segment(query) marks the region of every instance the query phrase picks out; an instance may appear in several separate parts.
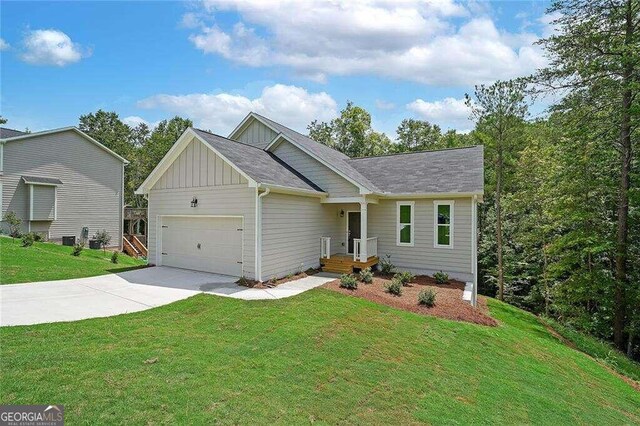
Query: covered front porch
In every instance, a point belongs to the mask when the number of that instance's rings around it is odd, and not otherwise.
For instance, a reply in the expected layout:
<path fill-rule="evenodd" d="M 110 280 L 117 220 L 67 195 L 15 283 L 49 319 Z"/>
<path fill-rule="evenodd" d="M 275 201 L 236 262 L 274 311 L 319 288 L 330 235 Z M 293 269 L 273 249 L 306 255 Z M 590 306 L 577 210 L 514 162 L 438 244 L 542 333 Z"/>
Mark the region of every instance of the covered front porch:
<path fill-rule="evenodd" d="M 366 200 L 363 196 L 358 203 L 337 204 L 337 222 L 332 235 L 325 235 L 320 238 L 321 254 L 320 262 L 324 272 L 351 273 L 356 269 L 362 269 L 375 266 L 378 262 L 378 236 L 371 236 L 368 227 L 368 206 L 372 201 Z"/>

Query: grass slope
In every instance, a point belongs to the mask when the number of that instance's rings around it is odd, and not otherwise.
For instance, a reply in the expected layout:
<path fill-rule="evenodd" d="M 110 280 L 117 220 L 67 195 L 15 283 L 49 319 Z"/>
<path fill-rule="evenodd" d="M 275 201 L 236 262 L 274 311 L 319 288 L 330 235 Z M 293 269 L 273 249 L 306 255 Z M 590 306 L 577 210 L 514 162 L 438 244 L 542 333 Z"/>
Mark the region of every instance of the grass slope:
<path fill-rule="evenodd" d="M 395 424 L 442 423 L 630 424 L 640 422 L 640 393 L 591 358 L 558 342 L 534 316 L 496 301 L 490 301 L 491 312 L 502 324 L 498 327 L 487 327 L 422 316 L 317 288 L 296 297 L 274 301 L 245 301 L 202 295 L 156 309 L 122 316 L 76 322 L 0 329 L 0 400 L 5 404 L 64 404 L 68 423 L 249 423 L 391 423 Z"/>
<path fill-rule="evenodd" d="M 71 256 L 72 248 L 51 243 L 35 243 L 30 247 L 23 247 L 19 239 L 14 240 L 7 237 L 0 237 L 0 284 L 7 284 L 65 279 L 87 277 L 119 272 L 144 265 L 143 261 L 132 258 L 123 254 L 119 255 L 118 264 L 111 263 L 111 252 L 99 250 L 84 249 L 79 257 Z"/>

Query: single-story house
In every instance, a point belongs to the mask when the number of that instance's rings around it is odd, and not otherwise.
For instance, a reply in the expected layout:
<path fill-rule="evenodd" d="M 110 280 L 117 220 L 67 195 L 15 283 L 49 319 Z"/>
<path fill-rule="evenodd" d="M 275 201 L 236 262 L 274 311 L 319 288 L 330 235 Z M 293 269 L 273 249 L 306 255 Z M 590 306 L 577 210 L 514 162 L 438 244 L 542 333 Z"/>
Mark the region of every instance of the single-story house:
<path fill-rule="evenodd" d="M 74 126 L 40 132 L 27 133 L 5 128 L 0 128 L 0 206 L 2 219 L 11 210 L 22 220 L 22 232 L 36 232 L 53 241 L 61 241 L 63 236 L 90 237 L 97 231 L 106 230 L 112 237 L 110 246 L 121 247 L 122 240 L 124 166 L 129 162 Z M 8 224 L 2 220 L 0 227 L 4 233 L 8 233 Z"/>
<path fill-rule="evenodd" d="M 441 270 L 455 278 L 470 282 L 476 280 L 477 204 L 483 198 L 483 150 L 482 146 L 361 158 L 352 158 L 256 113 L 250 113 L 227 138 L 194 128 L 187 129 L 136 192 L 148 198 L 148 243 L 150 263 L 238 276 L 264 281 L 321 265 L 342 272 L 377 264 L 387 254 L 396 268 L 422 274 L 432 274 Z"/>

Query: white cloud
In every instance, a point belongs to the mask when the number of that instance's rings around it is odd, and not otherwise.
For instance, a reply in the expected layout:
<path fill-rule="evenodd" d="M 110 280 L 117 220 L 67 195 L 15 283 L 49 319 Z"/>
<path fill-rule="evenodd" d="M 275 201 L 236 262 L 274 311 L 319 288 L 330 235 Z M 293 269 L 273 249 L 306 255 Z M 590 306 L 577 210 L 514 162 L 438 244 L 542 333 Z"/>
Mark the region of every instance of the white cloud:
<path fill-rule="evenodd" d="M 0 38 L 0 51 L 2 51 L 6 50 L 10 48 L 10 44 L 5 41 L 4 39 Z"/>
<path fill-rule="evenodd" d="M 190 118 L 197 127 L 201 127 L 222 135 L 226 135 L 251 111 L 259 113 L 301 132 L 306 134 L 306 126 L 315 119 L 326 121 L 337 116 L 337 105 L 334 99 L 325 92 L 311 93 L 303 88 L 287 85 L 278 84 L 265 87 L 259 97 L 252 99 L 241 95 L 226 93 L 211 94 L 199 93 L 180 95 L 158 94 L 142 100 L 137 103 L 140 108 L 151 109 L 159 109 Z"/>
<path fill-rule="evenodd" d="M 539 38 L 533 33 L 510 33 L 498 30 L 487 14 L 460 5 L 451 0 L 430 1 L 418 0 L 356 0 L 347 2 L 234 0 L 208 0 L 198 18 L 191 12 L 182 17 L 198 30 L 189 37 L 195 47 L 206 53 L 219 55 L 234 62 L 254 67 L 277 66 L 291 67 L 297 74 L 322 82 L 329 75 L 372 74 L 432 84 L 465 85 L 490 82 L 530 73 L 545 62 L 541 49 L 531 44 Z M 224 29 L 213 23 L 218 12 L 236 11 L 241 18 L 232 28 Z"/>
<path fill-rule="evenodd" d="M 141 117 L 137 116 L 127 116 L 122 119 L 122 122 L 130 126 L 131 127 L 135 127 L 138 125 L 143 123 L 147 125 L 150 129 L 154 129 L 159 123 L 159 121 L 151 122 Z"/>
<path fill-rule="evenodd" d="M 394 103 L 383 100 L 377 99 L 375 103 L 376 108 L 383 110 L 391 110 L 395 108 L 395 104 Z"/>
<path fill-rule="evenodd" d="M 38 65 L 52 65 L 61 67 L 78 61 L 84 56 L 89 56 L 90 52 L 87 51 L 83 53 L 81 46 L 73 42 L 69 36 L 62 31 L 51 29 L 45 30 L 34 30 L 27 33 L 23 41 L 24 50 L 21 56 L 22 60 L 28 63 Z"/>
<path fill-rule="evenodd" d="M 464 99 L 457 99 L 452 97 L 448 97 L 441 100 L 431 102 L 421 99 L 417 99 L 406 106 L 408 110 L 412 111 L 420 118 L 438 125 L 445 130 L 454 129 L 463 132 L 468 132 L 473 128 L 474 123 L 470 118 L 470 110 L 466 105 Z"/>

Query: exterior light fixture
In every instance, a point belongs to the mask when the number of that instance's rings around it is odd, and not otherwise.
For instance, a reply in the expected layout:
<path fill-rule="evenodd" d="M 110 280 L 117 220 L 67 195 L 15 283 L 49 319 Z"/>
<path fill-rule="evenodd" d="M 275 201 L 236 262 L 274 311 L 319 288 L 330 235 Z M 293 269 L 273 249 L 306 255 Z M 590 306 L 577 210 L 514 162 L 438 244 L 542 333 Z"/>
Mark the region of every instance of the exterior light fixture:
<path fill-rule="evenodd" d="M 190 204 L 193 208 L 197 207 L 198 201 L 196 197 L 194 196 Z"/>
<path fill-rule="evenodd" d="M 340 210 L 340 217 L 344 217 L 345 213 L 344 210 Z"/>

